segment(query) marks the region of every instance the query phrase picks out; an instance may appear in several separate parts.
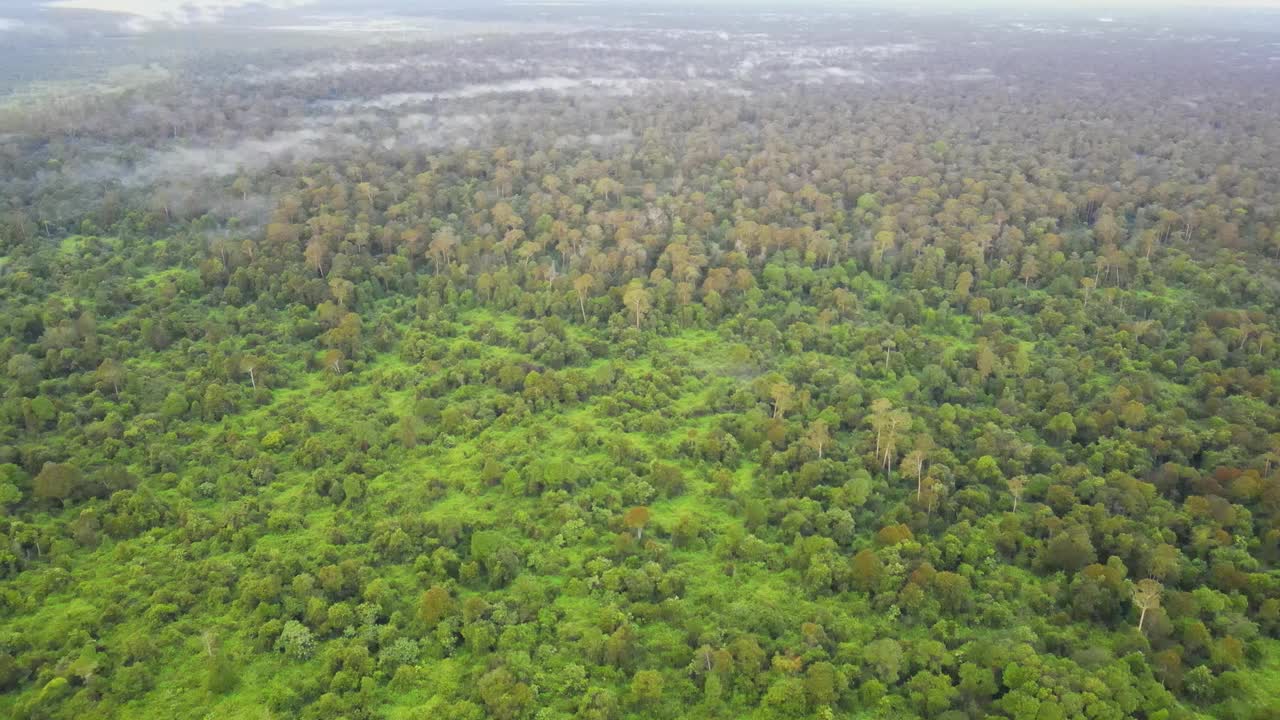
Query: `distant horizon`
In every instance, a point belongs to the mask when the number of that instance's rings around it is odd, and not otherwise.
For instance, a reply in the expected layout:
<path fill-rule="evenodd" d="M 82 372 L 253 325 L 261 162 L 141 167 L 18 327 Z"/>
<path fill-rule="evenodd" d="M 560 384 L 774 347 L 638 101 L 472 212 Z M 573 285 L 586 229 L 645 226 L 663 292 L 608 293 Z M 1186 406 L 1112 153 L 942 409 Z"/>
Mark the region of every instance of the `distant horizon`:
<path fill-rule="evenodd" d="M 999 9 L 1099 12 L 1203 10 L 1235 9 L 1280 10 L 1280 0 L 1174 0 L 1126 0 L 1119 2 L 1100 0 L 979 0 L 958 3 L 951 0 L 910 0 L 903 2 L 888 0 L 806 0 L 796 3 L 773 0 L 701 0 L 691 3 L 678 3 L 671 0 L 561 0 L 544 2 L 537 0 L 489 0 L 485 2 L 440 2 L 407 4 L 415 11 L 447 10 L 486 5 L 496 7 L 529 8 L 533 7 L 564 8 L 606 5 L 613 8 L 674 6 L 715 8 L 734 7 L 770 8 L 819 7 L 885 7 L 907 10 L 922 8 L 955 11 Z M 149 18 L 187 17 L 195 21 L 216 19 L 227 12 L 289 10 L 312 8 L 332 9 L 346 6 L 362 11 L 402 4 L 397 2 L 369 3 L 348 3 L 331 0 L 192 0 L 176 3 L 163 0 L 32 0 L 25 3 L 0 3 L 0 9 L 13 6 L 50 9 L 83 10 L 136 15 Z"/>

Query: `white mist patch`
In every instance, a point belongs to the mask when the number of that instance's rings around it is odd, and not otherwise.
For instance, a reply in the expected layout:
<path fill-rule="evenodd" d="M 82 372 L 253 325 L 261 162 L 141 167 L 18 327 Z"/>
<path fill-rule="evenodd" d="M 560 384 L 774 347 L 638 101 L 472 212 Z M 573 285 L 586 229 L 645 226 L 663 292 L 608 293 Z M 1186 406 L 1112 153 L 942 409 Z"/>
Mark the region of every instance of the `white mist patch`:
<path fill-rule="evenodd" d="M 284 32 L 334 34 L 401 33 L 413 33 L 426 32 L 436 29 L 434 24 L 399 18 L 376 19 L 356 18 L 316 18 L 313 23 L 269 26 L 265 29 Z"/>
<path fill-rule="evenodd" d="M 437 115 L 422 113 L 412 113 L 396 118 L 396 134 L 383 139 L 381 144 L 384 148 L 389 149 L 400 146 L 440 148 L 464 146 L 474 144 L 478 136 L 487 132 L 492 123 L 492 118 L 486 114 Z"/>
<path fill-rule="evenodd" d="M 127 26 L 131 29 L 144 30 L 159 26 L 175 26 L 216 23 L 223 19 L 229 11 L 249 7 L 263 7 L 273 9 L 287 9 L 300 7 L 310 4 L 313 0 L 187 0 L 183 2 L 173 2 L 166 0 L 53 0 L 44 4 L 46 8 L 95 11 L 132 16 Z"/>
<path fill-rule="evenodd" d="M 570 149 L 584 146 L 601 147 L 622 144 L 633 140 L 634 136 L 628 129 L 607 134 L 594 133 L 585 135 L 562 135 L 555 140 L 554 145 L 557 149 Z"/>
<path fill-rule="evenodd" d="M 638 43 L 627 41 L 616 43 L 609 43 L 598 41 L 586 41 L 571 44 L 569 47 L 573 49 L 642 52 L 669 52 L 669 47 L 656 43 Z"/>
<path fill-rule="evenodd" d="M 864 71 L 840 67 L 830 67 L 806 68 L 790 73 L 806 84 L 820 84 L 830 82 L 846 82 L 856 84 L 865 84 L 875 82 L 874 78 Z"/>
<path fill-rule="evenodd" d="M 1030 24 L 1022 22 L 1012 22 L 1009 26 L 1021 32 L 1025 32 L 1041 34 L 1066 34 L 1072 32 L 1069 28 L 1058 25 L 1042 25 Z"/>
<path fill-rule="evenodd" d="M 344 115 L 315 115 L 303 119 L 301 123 L 302 127 L 319 128 L 328 128 L 351 129 L 367 124 L 376 125 L 383 122 L 383 117 L 373 112 L 366 112 Z"/>
<path fill-rule="evenodd" d="M 574 78 L 559 76 L 541 77 L 500 82 L 472 84 L 453 89 L 430 92 L 415 92 L 391 93 L 367 100 L 336 101 L 333 105 L 339 108 L 363 107 L 381 109 L 392 109 L 412 105 L 417 105 L 439 100 L 472 99 L 492 95 L 515 94 L 529 94 L 543 92 L 566 94 L 576 91 L 622 96 L 634 94 L 640 87 L 647 85 L 651 81 L 634 78 L 618 78 L 600 77 Z"/>
<path fill-rule="evenodd" d="M 985 82 L 998 79 L 994 72 L 988 68 L 980 68 L 971 72 L 959 73 L 955 73 L 947 77 L 952 81 L 957 82 Z"/>
<path fill-rule="evenodd" d="M 279 70 L 259 73 L 248 78 L 249 82 L 265 82 L 283 80 L 302 80 L 362 73 L 396 72 L 407 69 L 421 69 L 445 66 L 445 61 L 418 57 L 385 62 L 351 61 L 346 62 L 332 61 L 309 63 L 290 70 Z"/>
<path fill-rule="evenodd" d="M 924 51 L 924 47 L 916 43 L 890 43 L 888 44 L 874 45 L 861 48 L 861 53 L 875 60 L 884 60 L 903 55 L 919 53 Z"/>
<path fill-rule="evenodd" d="M 133 180 L 144 184 L 157 182 L 169 178 L 182 178 L 204 176 L 228 176 L 243 171 L 258 171 L 279 160 L 307 160 L 331 154 L 338 148 L 353 142 L 353 138 L 313 129 L 300 129 L 275 133 L 263 139 L 252 138 L 222 145 L 182 146 L 155 153 L 138 168 Z"/>
<path fill-rule="evenodd" d="M 414 17 L 394 16 L 374 18 L 351 15 L 312 15 L 303 18 L 302 22 L 293 24 L 264 26 L 264 30 L 282 32 L 345 36 L 368 35 L 403 35 L 444 37 L 493 33 L 516 33 L 565 32 L 565 27 L 549 23 L 533 22 L 528 23 L 474 20 L 462 20 L 439 17 Z"/>

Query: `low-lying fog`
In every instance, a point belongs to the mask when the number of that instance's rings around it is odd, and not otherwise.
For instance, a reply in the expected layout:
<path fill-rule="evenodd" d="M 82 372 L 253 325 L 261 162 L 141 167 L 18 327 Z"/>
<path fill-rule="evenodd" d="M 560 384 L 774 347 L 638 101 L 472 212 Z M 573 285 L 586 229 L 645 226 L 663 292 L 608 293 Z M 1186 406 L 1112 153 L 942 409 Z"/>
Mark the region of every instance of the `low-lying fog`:
<path fill-rule="evenodd" d="M 138 191 L 150 188 L 187 195 L 193 209 L 201 206 L 200 184 L 218 184 L 283 163 L 309 163 L 356 153 L 452 151 L 514 142 L 557 151 L 621 152 L 641 142 L 654 109 L 677 103 L 712 112 L 727 111 L 750 123 L 753 104 L 794 96 L 799 101 L 856 107 L 886 98 L 907 105 L 924 96 L 964 103 L 991 92 L 1096 93 L 1107 88 L 1116 62 L 1140 69 L 1163 62 L 1171 78 L 1181 63 L 1235 68 L 1231 81 L 1265 88 L 1278 69 L 1275 36 L 1181 29 L 1108 17 L 1053 18 L 951 17 L 926 21 L 905 15 L 843 11 L 726 14 L 711 29 L 704 19 L 674 11 L 624 13 L 607 4 L 478 6 L 433 17 L 409 14 L 407 6 L 384 4 L 391 11 L 354 16 L 332 13 L 326 4 L 276 0 L 251 16 L 239 0 L 203 0 L 179 6 L 160 2 L 129 14 L 111 14 L 107 27 L 127 36 L 121 47 L 169 48 L 183 38 L 200 37 L 207 45 L 141 64 L 38 83 L 26 78 L 8 102 L 0 101 L 0 147 L 66 126 L 58 162 L 11 174 L 3 189 L 28 197 L 51 185 L 95 184 Z M 9 15 L 0 4 L 0 39 L 61 32 L 45 14 Z M 242 194 L 240 208 L 223 199 L 203 207 L 250 222 L 265 203 Z M 1214 99 L 1169 92 L 1164 101 L 1170 112 L 1204 112 Z M 61 0 L 61 9 L 119 9 L 125 0 Z M 122 102 L 121 117 L 96 127 L 88 120 L 102 103 Z M 225 32 L 230 27 L 243 27 L 252 17 L 259 50 Z M 185 94 L 181 107 L 150 98 Z M 1053 57 L 1075 57 L 1068 67 Z"/>

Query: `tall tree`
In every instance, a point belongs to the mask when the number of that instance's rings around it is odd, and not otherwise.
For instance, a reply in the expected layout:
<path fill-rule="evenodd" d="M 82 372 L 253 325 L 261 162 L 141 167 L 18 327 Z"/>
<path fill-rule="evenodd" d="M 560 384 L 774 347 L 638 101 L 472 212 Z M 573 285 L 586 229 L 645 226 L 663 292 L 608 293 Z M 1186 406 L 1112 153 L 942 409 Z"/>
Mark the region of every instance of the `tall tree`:
<path fill-rule="evenodd" d="M 623 519 L 626 526 L 635 531 L 635 536 L 637 540 L 642 539 L 644 529 L 647 525 L 651 516 L 650 511 L 647 507 L 641 506 L 636 506 L 626 512 Z"/>
<path fill-rule="evenodd" d="M 779 420 L 785 412 L 791 408 L 794 401 L 795 387 L 785 381 L 781 381 L 772 384 L 769 391 L 773 401 L 773 410 L 772 417 Z"/>
<path fill-rule="evenodd" d="M 1146 615 L 1148 611 L 1159 607 L 1163 590 L 1162 584 L 1155 580 L 1149 578 L 1138 581 L 1132 589 L 1132 598 L 1134 603 L 1140 610 L 1140 617 L 1138 627 L 1139 632 L 1143 629 Z"/>
<path fill-rule="evenodd" d="M 638 330 L 643 318 L 650 308 L 651 297 L 649 292 L 637 281 L 633 281 L 624 293 L 623 299 L 625 306 L 633 312 L 635 320 L 635 326 Z"/>
<path fill-rule="evenodd" d="M 823 456 L 824 449 L 831 440 L 828 424 L 819 418 L 810 425 L 806 438 L 806 442 L 817 454 L 820 460 Z"/>
<path fill-rule="evenodd" d="M 588 320 L 585 311 L 585 298 L 594 286 L 594 279 L 590 274 L 584 273 L 575 278 L 573 282 L 573 286 L 579 302 L 581 315 L 584 323 Z"/>
<path fill-rule="evenodd" d="M 1017 507 L 1020 499 L 1025 489 L 1026 484 L 1026 480 L 1025 476 L 1016 476 L 1007 480 L 1007 485 L 1013 500 L 1013 512 L 1017 513 Z"/>

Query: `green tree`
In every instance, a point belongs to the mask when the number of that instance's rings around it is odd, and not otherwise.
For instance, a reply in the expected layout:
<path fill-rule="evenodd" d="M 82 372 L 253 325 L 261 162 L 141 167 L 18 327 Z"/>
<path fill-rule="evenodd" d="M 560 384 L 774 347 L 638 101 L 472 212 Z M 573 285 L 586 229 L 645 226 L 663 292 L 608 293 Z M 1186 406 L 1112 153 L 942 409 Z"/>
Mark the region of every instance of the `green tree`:
<path fill-rule="evenodd" d="M 1046 564 L 1053 568 L 1074 572 L 1095 561 L 1096 555 L 1092 542 L 1086 529 L 1079 525 L 1072 525 L 1052 536 L 1045 547 L 1044 558 Z"/>
<path fill-rule="evenodd" d="M 15 381 L 23 392 L 29 392 L 35 389 L 41 378 L 39 363 L 30 355 L 25 353 L 19 353 L 12 356 L 8 361 L 6 366 L 9 374 Z"/>
<path fill-rule="evenodd" d="M 423 593 L 419 603 L 418 616 L 429 628 L 433 628 L 444 618 L 453 612 L 453 602 L 448 590 L 438 585 L 434 585 Z"/>
<path fill-rule="evenodd" d="M 65 502 L 72 497 L 81 483 L 82 476 L 79 470 L 71 464 L 46 462 L 33 482 L 34 496 L 40 499 Z"/>
<path fill-rule="evenodd" d="M 284 625 L 275 644 L 276 651 L 284 653 L 288 657 L 295 660 L 305 660 L 311 657 L 315 649 L 315 639 L 310 630 L 300 623 L 294 620 L 289 620 Z"/>
<path fill-rule="evenodd" d="M 640 670 L 633 675 L 630 687 L 632 698 L 637 705 L 644 707 L 650 707 L 659 703 L 662 698 L 664 681 L 661 673 L 653 670 Z"/>
<path fill-rule="evenodd" d="M 881 638 L 866 645 L 863 651 L 864 660 L 879 679 L 891 686 L 897 683 L 903 659 L 903 653 L 901 645 L 895 640 L 891 638 Z"/>
<path fill-rule="evenodd" d="M 648 313 L 651 305 L 651 294 L 637 281 L 629 285 L 625 292 L 623 298 L 624 304 L 632 313 L 635 319 L 635 327 L 639 329 L 644 316 Z"/>
<path fill-rule="evenodd" d="M 1055 437 L 1060 443 L 1071 439 L 1077 432 L 1077 428 L 1071 415 L 1065 412 L 1061 412 L 1054 416 L 1049 422 L 1046 427 L 1046 431 Z"/>

